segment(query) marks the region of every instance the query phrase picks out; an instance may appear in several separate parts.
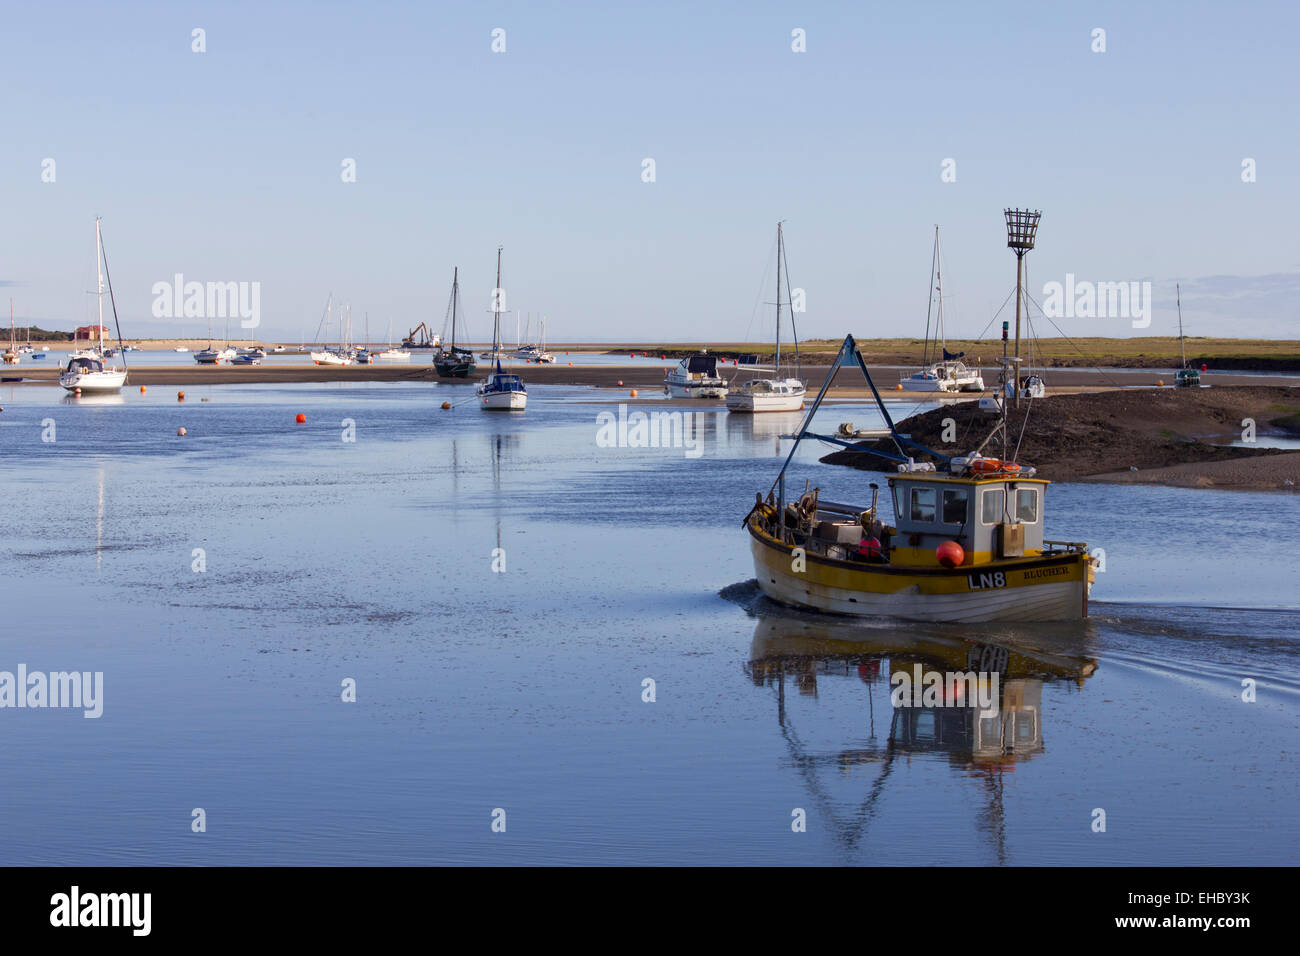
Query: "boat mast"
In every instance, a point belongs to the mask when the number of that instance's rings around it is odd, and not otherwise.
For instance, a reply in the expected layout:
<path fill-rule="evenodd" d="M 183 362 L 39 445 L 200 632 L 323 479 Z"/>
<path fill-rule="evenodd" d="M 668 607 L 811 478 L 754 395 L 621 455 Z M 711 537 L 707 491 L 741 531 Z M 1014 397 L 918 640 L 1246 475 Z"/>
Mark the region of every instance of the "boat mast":
<path fill-rule="evenodd" d="M 781 302 L 782 268 L 783 236 L 783 221 L 778 221 L 777 259 L 777 289 L 776 312 L 776 346 L 774 368 L 774 379 L 780 376 L 780 356 Z"/>
<path fill-rule="evenodd" d="M 1181 316 L 1180 286 L 1176 283 L 1176 295 L 1179 323 L 1180 354 L 1183 368 L 1186 369 L 1187 365 L 1185 353 L 1184 337 Z"/>
<path fill-rule="evenodd" d="M 493 348 L 494 356 L 499 364 L 500 338 L 500 329 L 499 331 L 501 289 L 500 282 L 502 246 L 499 246 L 496 279 L 496 285 L 494 291 L 494 333 Z"/>
<path fill-rule="evenodd" d="M 935 231 L 935 249 L 934 256 L 936 288 L 938 300 L 936 331 L 941 345 L 941 359 L 946 362 L 946 331 L 944 325 L 944 315 L 942 289 L 942 270 L 941 247 L 939 228 L 936 224 Z"/>
<path fill-rule="evenodd" d="M 102 255 L 101 218 L 97 216 L 95 220 L 96 236 L 97 295 L 98 311 L 98 324 L 99 350 L 102 356 L 104 349 L 102 299 L 104 292 L 104 281 L 102 265 Z"/>
<path fill-rule="evenodd" d="M 929 366 L 929 339 L 934 301 L 935 277 L 935 272 L 937 260 L 939 228 L 936 223 L 935 228 L 935 242 L 932 248 L 932 258 L 931 275 L 928 283 L 926 335 L 924 344 L 922 366 Z"/>
<path fill-rule="evenodd" d="M 454 352 L 456 341 L 456 317 L 458 294 L 458 267 L 454 267 L 452 298 L 451 348 Z"/>

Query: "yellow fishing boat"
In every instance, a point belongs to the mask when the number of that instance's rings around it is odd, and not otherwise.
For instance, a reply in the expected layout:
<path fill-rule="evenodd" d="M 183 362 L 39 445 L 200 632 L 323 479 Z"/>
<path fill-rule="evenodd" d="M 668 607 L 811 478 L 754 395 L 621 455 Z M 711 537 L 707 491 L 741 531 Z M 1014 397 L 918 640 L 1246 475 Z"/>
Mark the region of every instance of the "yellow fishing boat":
<path fill-rule="evenodd" d="M 1068 620 L 1086 618 L 1094 568 L 1085 543 L 1046 539 L 1044 517 L 1047 480 L 1034 478 L 1034 469 L 1007 459 L 986 458 L 978 452 L 949 458 L 898 433 L 851 334 L 845 339 L 816 400 L 808 410 L 786 462 L 766 498 L 760 492 L 744 523 L 749 535 L 757 583 L 767 596 L 782 603 L 831 613 L 951 622 Z M 800 442 L 807 437 L 866 451 L 839 437 L 813 434 L 807 430 L 839 368 L 855 364 L 865 376 L 888 428 L 881 430 L 896 450 L 870 452 L 898 466 L 897 476 L 889 478 L 894 521 L 887 524 L 880 508 L 879 486 L 873 482 L 870 507 L 821 500 L 819 488 L 806 489 L 796 500 L 786 501 L 784 475 Z M 980 446 L 981 450 L 1000 433 L 1006 448 L 1005 408 L 999 424 Z M 916 462 L 919 452 L 935 462 Z"/>

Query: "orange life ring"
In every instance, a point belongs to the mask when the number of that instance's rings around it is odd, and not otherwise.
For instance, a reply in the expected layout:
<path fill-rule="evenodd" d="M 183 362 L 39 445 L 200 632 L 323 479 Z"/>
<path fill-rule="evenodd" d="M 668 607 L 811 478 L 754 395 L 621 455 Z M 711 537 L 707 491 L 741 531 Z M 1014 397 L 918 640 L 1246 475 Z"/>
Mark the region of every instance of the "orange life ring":
<path fill-rule="evenodd" d="M 1009 462 L 998 459 L 986 458 L 981 458 L 970 463 L 968 467 L 973 474 L 990 476 L 999 475 L 1015 475 L 1021 470 L 1021 466 L 1014 462 Z"/>

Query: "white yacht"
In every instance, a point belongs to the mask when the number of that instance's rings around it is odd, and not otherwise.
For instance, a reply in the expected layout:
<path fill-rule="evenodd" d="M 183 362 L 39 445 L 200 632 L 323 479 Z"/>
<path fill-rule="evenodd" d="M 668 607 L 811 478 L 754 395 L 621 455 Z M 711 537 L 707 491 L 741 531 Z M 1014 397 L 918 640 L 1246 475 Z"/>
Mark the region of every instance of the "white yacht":
<path fill-rule="evenodd" d="M 343 344 L 337 349 L 330 349 L 327 345 L 318 350 L 313 349 L 310 353 L 310 357 L 313 363 L 318 366 L 347 366 L 353 364 L 353 353 Z M 332 292 L 327 301 L 327 305 L 323 319 L 325 340 L 328 341 L 328 334 L 329 322 L 332 311 Z M 340 340 L 346 339 L 346 334 L 343 330 L 343 320 L 341 311 L 340 327 Z"/>
<path fill-rule="evenodd" d="M 666 374 L 664 387 L 665 393 L 672 397 L 701 398 L 722 398 L 728 394 L 728 383 L 717 373 L 717 357 L 703 351 L 698 354 L 683 358 L 674 369 Z"/>
<path fill-rule="evenodd" d="M 105 291 L 104 255 L 102 245 L 101 220 L 97 217 L 95 221 L 98 288 L 97 295 L 99 318 L 98 326 L 100 339 L 98 351 L 90 350 L 74 351 L 59 378 L 60 385 L 69 391 L 83 393 L 119 392 L 127 380 L 127 368 L 106 366 L 102 356 L 104 351 L 102 298 Z M 108 293 L 112 301 L 111 281 Z M 113 308 L 116 323 L 115 302 Z"/>
<path fill-rule="evenodd" d="M 782 223 L 778 223 L 777 254 L 776 342 L 773 377 L 749 379 L 738 388 L 729 388 L 725 399 L 728 412 L 747 413 L 797 411 L 803 409 L 806 390 L 805 383 L 797 378 L 781 378 L 781 316 L 784 249 Z M 788 284 L 788 267 L 784 276 Z M 795 344 L 797 358 L 797 334 Z M 791 318 L 793 329 L 793 312 Z"/>
<path fill-rule="evenodd" d="M 527 400 L 526 388 L 518 374 L 503 373 L 499 357 L 500 347 L 500 312 L 498 298 L 494 312 L 494 327 L 493 352 L 497 354 L 495 368 L 478 387 L 477 392 L 481 407 L 485 410 L 525 411 Z M 498 250 L 497 279 L 495 288 L 501 289 L 501 246 Z"/>
<path fill-rule="evenodd" d="M 937 346 L 941 358 L 901 378 L 900 383 L 904 390 L 918 392 L 981 392 L 986 389 L 980 370 L 968 368 L 961 360 L 965 353 L 950 353 L 946 348 L 942 282 L 941 249 L 938 226 L 936 226 L 933 258 L 931 292 L 927 310 L 926 351 L 922 361 L 929 359 L 931 345 Z M 936 339 L 932 344 L 929 337 L 931 314 L 937 301 Z"/>

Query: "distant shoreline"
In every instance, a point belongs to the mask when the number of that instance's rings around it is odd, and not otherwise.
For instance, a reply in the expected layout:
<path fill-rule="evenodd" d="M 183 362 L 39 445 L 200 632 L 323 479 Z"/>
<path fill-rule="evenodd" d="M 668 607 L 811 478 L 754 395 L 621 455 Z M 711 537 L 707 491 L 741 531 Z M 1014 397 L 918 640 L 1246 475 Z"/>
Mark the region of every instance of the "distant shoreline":
<path fill-rule="evenodd" d="M 480 381 L 489 371 L 485 360 L 468 379 L 442 379 L 436 375 L 429 356 L 420 362 L 417 352 L 410 363 L 381 363 L 347 366 L 318 366 L 308 363 L 270 362 L 255 366 L 147 365 L 147 354 L 128 353 L 128 387 L 143 385 L 261 384 L 323 382 L 436 382 L 454 387 Z M 548 365 L 528 365 L 519 362 L 505 363 L 528 383 L 650 390 L 649 395 L 662 390 L 664 375 L 675 363 L 666 360 L 662 364 L 616 365 L 569 365 L 564 362 Z M 1119 388 L 1152 388 L 1172 384 L 1169 374 L 1136 370 L 1113 373 L 1091 369 L 1047 369 L 1043 373 L 1050 394 L 1104 391 Z M 60 367 L 47 359 L 44 363 L 0 367 L 0 375 L 7 385 L 49 385 L 57 382 Z M 1206 384 L 1218 387 L 1250 385 L 1295 386 L 1300 383 L 1295 376 L 1254 375 L 1245 383 L 1240 375 L 1208 373 L 1201 377 Z M 873 369 L 873 378 L 885 397 L 927 401 L 936 396 L 897 391 L 898 369 Z M 859 377 L 842 368 L 831 393 L 837 397 L 869 397 L 869 391 Z M 829 369 L 824 366 L 804 366 L 802 376 L 812 390 L 820 387 Z M 729 366 L 719 370 L 727 379 L 744 370 Z M 694 404 L 721 404 L 721 400 L 690 400 Z M 965 395 L 963 401 L 979 396 Z"/>
<path fill-rule="evenodd" d="M 1179 340 L 1174 336 L 1128 338 L 1022 339 L 1021 348 L 1028 368 L 1169 368 L 1182 366 Z M 1188 338 L 1184 341 L 1188 366 L 1223 371 L 1300 372 L 1300 340 Z M 703 349 L 728 361 L 745 355 L 769 362 L 774 351 L 772 342 L 716 342 L 638 343 L 551 342 L 547 347 L 559 357 L 562 352 L 611 356 L 623 354 L 660 358 L 673 362 Z M 864 338 L 857 340 L 869 365 L 922 366 L 925 344 L 922 339 L 904 338 L 877 339 Z M 965 352 L 967 364 L 993 369 L 1001 355 L 1001 342 L 992 341 L 949 340 L 949 352 Z M 128 339 L 127 344 L 138 344 L 143 352 L 172 350 L 181 346 L 195 352 L 211 344 L 226 345 L 226 339 Z M 828 365 L 839 347 L 839 341 L 817 340 L 800 343 L 799 352 L 803 365 Z M 270 342 L 230 339 L 229 346 L 238 347 L 284 345 L 290 354 L 298 354 L 300 343 L 308 349 L 321 346 L 295 342 Z M 73 342 L 51 340 L 32 344 L 53 352 L 71 351 Z M 795 357 L 789 345 L 783 348 L 783 363 Z M 413 349 L 413 358 L 432 354 L 430 349 Z M 476 352 L 488 349 L 487 343 L 466 344 Z M 372 350 L 390 347 L 386 341 L 369 344 Z"/>

